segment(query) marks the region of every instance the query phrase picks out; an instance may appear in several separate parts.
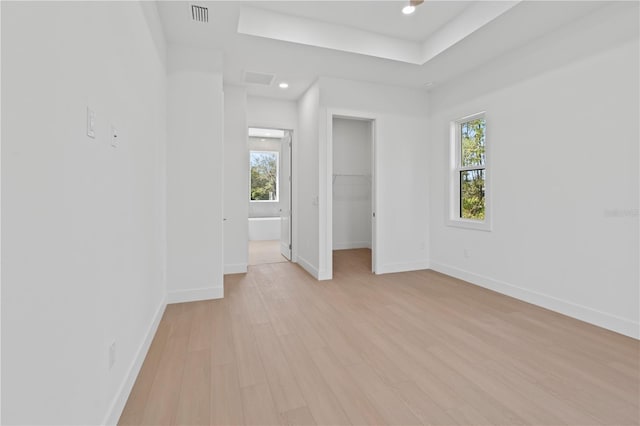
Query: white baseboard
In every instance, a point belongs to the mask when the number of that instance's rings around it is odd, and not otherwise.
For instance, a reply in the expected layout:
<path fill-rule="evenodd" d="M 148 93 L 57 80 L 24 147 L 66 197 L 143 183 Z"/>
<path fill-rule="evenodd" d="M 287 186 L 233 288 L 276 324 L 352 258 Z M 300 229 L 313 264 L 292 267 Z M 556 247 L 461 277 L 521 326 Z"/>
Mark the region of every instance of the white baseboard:
<path fill-rule="evenodd" d="M 430 269 L 515 298 L 568 316 L 586 322 L 636 339 L 640 339 L 640 324 L 627 319 L 603 312 L 581 305 L 520 287 L 504 282 L 480 275 L 432 260 Z"/>
<path fill-rule="evenodd" d="M 224 265 L 224 275 L 231 274 L 246 273 L 247 271 L 247 265 L 246 263 L 243 263 L 239 264 L 232 264 Z"/>
<path fill-rule="evenodd" d="M 188 302 L 198 301 L 202 300 L 219 299 L 224 297 L 224 289 L 223 285 L 218 287 L 213 287 L 174 291 L 169 291 L 167 301 L 168 304 Z"/>
<path fill-rule="evenodd" d="M 298 264 L 304 269 L 311 274 L 314 278 L 319 279 L 319 274 L 317 268 L 316 268 L 309 262 L 305 259 L 300 256 L 298 256 L 297 261 Z"/>
<path fill-rule="evenodd" d="M 106 425 L 116 425 L 123 411 L 141 368 L 159 325 L 161 319 L 164 313 L 166 306 L 168 300 L 164 297 L 156 311 L 148 328 L 143 341 L 139 347 L 137 352 L 124 380 L 120 386 L 114 399 L 109 408 L 103 424 Z"/>
<path fill-rule="evenodd" d="M 331 280 L 332 278 L 332 271 L 326 270 L 320 270 L 318 273 L 317 279 L 320 281 L 327 280 Z"/>
<path fill-rule="evenodd" d="M 333 250 L 359 249 L 360 248 L 371 248 L 371 242 L 369 241 L 351 242 L 335 242 L 334 240 L 333 245 Z"/>
<path fill-rule="evenodd" d="M 378 265 L 376 265 L 376 274 L 385 274 L 390 273 L 405 272 L 428 269 L 430 268 L 430 263 L 427 261 L 418 261 L 414 262 L 407 262 Z"/>

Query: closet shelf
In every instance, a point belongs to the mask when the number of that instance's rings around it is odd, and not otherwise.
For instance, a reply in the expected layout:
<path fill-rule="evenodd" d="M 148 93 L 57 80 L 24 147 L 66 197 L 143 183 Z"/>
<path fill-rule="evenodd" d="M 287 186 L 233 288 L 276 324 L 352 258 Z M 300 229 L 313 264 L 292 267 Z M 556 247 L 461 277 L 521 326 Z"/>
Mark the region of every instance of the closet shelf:
<path fill-rule="evenodd" d="M 360 179 L 364 180 L 369 183 L 371 182 L 371 176 L 369 175 L 357 174 L 333 174 L 333 182 L 335 185 L 337 178 L 345 178 Z"/>

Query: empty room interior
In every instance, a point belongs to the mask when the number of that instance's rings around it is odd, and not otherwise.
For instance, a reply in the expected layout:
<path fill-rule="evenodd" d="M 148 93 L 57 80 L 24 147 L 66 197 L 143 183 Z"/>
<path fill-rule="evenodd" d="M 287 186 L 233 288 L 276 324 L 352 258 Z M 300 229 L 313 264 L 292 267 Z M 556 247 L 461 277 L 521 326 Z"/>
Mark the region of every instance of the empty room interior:
<path fill-rule="evenodd" d="M 0 424 L 9 425 L 640 425 L 640 1 L 420 1 L 265 1 L 1 1 L 1 295 Z"/>

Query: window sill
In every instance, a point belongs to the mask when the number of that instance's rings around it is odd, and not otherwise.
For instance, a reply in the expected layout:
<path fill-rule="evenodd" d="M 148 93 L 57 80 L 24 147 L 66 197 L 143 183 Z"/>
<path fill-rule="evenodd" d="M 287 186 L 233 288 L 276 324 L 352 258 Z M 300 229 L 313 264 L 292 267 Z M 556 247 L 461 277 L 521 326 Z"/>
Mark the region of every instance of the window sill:
<path fill-rule="evenodd" d="M 250 200 L 250 203 L 279 203 L 279 200 Z"/>
<path fill-rule="evenodd" d="M 483 221 L 470 220 L 460 219 L 449 219 L 446 224 L 447 226 L 461 228 L 465 229 L 478 230 L 488 232 L 492 232 L 492 227 L 490 222 L 487 218 Z"/>

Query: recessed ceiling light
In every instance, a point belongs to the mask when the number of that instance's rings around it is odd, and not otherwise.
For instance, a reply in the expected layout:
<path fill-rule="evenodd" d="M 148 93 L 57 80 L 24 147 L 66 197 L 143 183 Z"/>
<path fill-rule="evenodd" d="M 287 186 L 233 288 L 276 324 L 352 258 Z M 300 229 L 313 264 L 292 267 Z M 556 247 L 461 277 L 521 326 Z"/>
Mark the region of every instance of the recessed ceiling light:
<path fill-rule="evenodd" d="M 264 139 L 260 139 L 261 142 L 265 142 L 267 140 L 263 138 Z"/>
<path fill-rule="evenodd" d="M 403 7 L 402 12 L 403 14 L 408 15 L 409 15 L 415 12 L 415 6 L 410 5 L 406 5 L 408 6 Z"/>
<path fill-rule="evenodd" d="M 279 85 L 280 88 L 283 89 L 287 89 L 289 86 L 289 84 L 285 82 L 281 82 Z"/>
<path fill-rule="evenodd" d="M 425 87 L 429 87 L 433 85 L 434 83 L 432 81 L 428 81 L 424 83 L 423 86 Z"/>

